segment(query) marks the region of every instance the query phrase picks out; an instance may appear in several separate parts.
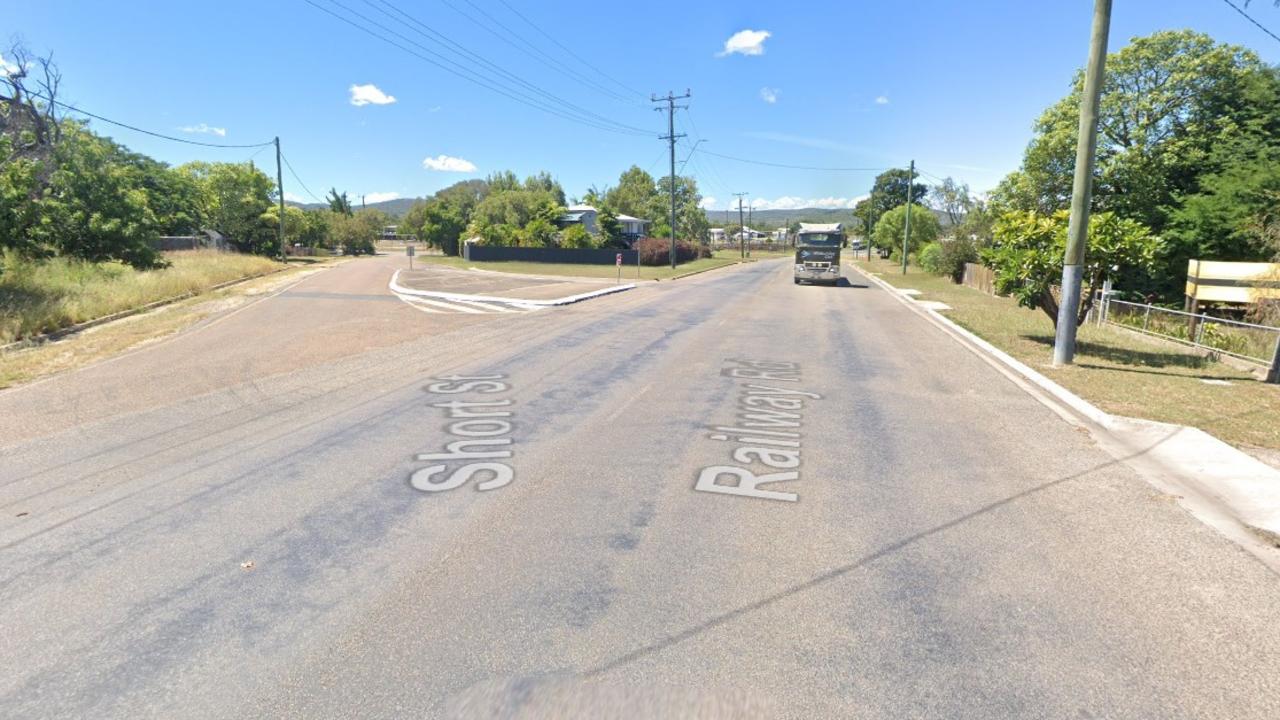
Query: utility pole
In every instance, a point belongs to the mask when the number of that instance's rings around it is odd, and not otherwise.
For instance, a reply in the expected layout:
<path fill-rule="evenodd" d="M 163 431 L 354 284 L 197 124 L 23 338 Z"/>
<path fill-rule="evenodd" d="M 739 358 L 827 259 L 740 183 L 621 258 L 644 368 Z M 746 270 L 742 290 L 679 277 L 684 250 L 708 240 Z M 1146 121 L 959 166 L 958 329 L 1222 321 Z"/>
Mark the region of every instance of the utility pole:
<path fill-rule="evenodd" d="M 914 160 L 911 160 L 907 186 L 907 199 L 903 248 L 902 257 L 902 272 L 904 276 L 907 272 L 911 211 L 912 205 L 912 196 L 914 177 Z"/>
<path fill-rule="evenodd" d="M 734 195 L 738 197 L 738 207 L 740 219 L 740 230 L 739 234 L 741 259 L 745 259 L 746 255 L 745 248 L 745 226 L 743 222 L 743 209 L 742 198 L 749 193 L 742 192 L 744 193 L 734 193 Z"/>
<path fill-rule="evenodd" d="M 285 203 L 282 179 L 281 154 L 280 141 L 277 135 L 274 140 L 277 164 L 277 172 L 279 211 L 279 233 L 280 253 L 281 261 L 284 262 L 286 258 L 285 239 Z"/>
<path fill-rule="evenodd" d="M 689 106 L 677 106 L 674 101 L 691 97 L 691 92 L 687 89 L 685 95 L 675 96 L 669 91 L 665 98 L 651 97 L 651 102 L 663 102 L 667 103 L 668 121 L 668 134 L 660 138 L 668 141 L 670 154 L 670 227 L 671 233 L 670 262 L 673 270 L 677 265 L 676 238 L 676 184 L 675 161 L 675 143 L 678 138 L 685 137 L 684 133 L 677 135 L 674 131 L 674 110 L 678 107 L 685 108 Z M 654 108 L 659 111 L 663 108 Z"/>
<path fill-rule="evenodd" d="M 1091 205 L 1092 175 L 1094 170 L 1100 93 L 1102 89 L 1111 11 L 1111 0 L 1095 0 L 1090 47 L 1081 100 L 1076 159 L 1067 243 L 1065 250 L 1060 302 L 1053 357 L 1053 366 L 1072 364 L 1076 345 L 1077 317 L 1081 296 L 1082 266 L 1086 248 Z"/>

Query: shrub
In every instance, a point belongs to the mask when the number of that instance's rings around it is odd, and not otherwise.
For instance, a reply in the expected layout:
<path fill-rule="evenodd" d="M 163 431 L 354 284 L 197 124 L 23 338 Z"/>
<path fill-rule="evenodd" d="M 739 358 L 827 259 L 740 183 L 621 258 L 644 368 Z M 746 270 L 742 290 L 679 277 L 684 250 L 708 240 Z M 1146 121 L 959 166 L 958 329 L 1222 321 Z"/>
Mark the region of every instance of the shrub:
<path fill-rule="evenodd" d="M 580 224 L 573 224 L 564 229 L 561 233 L 560 238 L 560 246 L 564 248 L 581 248 L 588 249 L 598 247 L 597 240 Z"/>
<path fill-rule="evenodd" d="M 979 261 L 979 255 L 976 242 L 970 237 L 958 237 L 945 239 L 937 243 L 938 251 L 937 263 L 939 268 L 931 271 L 942 275 L 949 276 L 953 282 L 958 283 L 963 280 L 966 263 L 975 263 Z"/>
<path fill-rule="evenodd" d="M 918 253 L 917 260 L 919 265 L 927 272 L 935 274 L 944 274 L 942 267 L 942 251 L 941 244 L 937 242 L 926 244 Z"/>
<path fill-rule="evenodd" d="M 651 266 L 660 266 L 670 263 L 670 240 L 662 238 L 643 238 L 637 242 L 635 246 L 639 253 L 639 260 L 642 265 Z M 683 263 L 699 258 L 701 249 L 685 240 L 678 240 L 676 246 L 677 263 Z"/>

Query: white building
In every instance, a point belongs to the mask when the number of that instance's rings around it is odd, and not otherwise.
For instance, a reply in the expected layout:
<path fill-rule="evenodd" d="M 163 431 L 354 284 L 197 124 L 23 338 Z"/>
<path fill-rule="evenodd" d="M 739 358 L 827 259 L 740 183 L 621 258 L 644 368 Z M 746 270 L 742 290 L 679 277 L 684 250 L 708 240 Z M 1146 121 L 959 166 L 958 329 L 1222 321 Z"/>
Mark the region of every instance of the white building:
<path fill-rule="evenodd" d="M 566 213 L 560 217 L 560 223 L 562 227 L 574 224 L 580 224 L 589 232 L 596 234 L 600 232 L 598 219 L 599 215 L 597 208 L 587 205 L 575 205 L 568 208 Z M 620 224 L 623 237 L 629 240 L 639 239 L 645 236 L 650 222 L 646 220 L 627 215 L 620 214 L 616 216 Z"/>
<path fill-rule="evenodd" d="M 714 243 L 724 242 L 726 239 L 726 232 L 724 228 L 710 228 L 708 231 L 710 241 Z"/>

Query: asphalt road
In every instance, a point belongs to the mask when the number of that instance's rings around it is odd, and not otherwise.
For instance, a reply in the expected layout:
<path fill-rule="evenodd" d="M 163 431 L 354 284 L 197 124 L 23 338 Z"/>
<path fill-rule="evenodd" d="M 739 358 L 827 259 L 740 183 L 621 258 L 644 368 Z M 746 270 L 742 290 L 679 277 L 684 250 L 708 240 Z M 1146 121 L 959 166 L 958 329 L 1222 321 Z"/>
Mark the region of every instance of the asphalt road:
<path fill-rule="evenodd" d="M 1254 557 L 1208 529 L 998 372 L 876 288 L 794 286 L 784 261 L 755 263 L 536 313 L 422 313 L 385 290 L 397 257 L 345 264 L 185 333 L 118 359 L 0 395 L 0 716 L 18 718 L 471 717 L 1276 718 L 1280 713 L 1280 580 Z"/>

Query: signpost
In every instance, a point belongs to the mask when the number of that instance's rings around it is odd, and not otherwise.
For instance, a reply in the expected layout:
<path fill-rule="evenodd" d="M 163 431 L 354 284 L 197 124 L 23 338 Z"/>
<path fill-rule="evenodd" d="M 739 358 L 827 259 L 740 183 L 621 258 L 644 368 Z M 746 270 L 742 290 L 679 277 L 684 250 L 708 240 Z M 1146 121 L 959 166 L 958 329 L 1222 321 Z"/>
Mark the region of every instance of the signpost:
<path fill-rule="evenodd" d="M 415 255 L 415 246 L 411 243 L 406 245 L 406 254 L 409 259 L 409 268 L 412 272 L 413 268 L 413 259 Z"/>
<path fill-rule="evenodd" d="M 623 260 L 623 253 L 620 252 L 616 254 L 616 263 L 617 271 L 618 275 L 617 284 L 620 284 L 621 271 Z"/>

